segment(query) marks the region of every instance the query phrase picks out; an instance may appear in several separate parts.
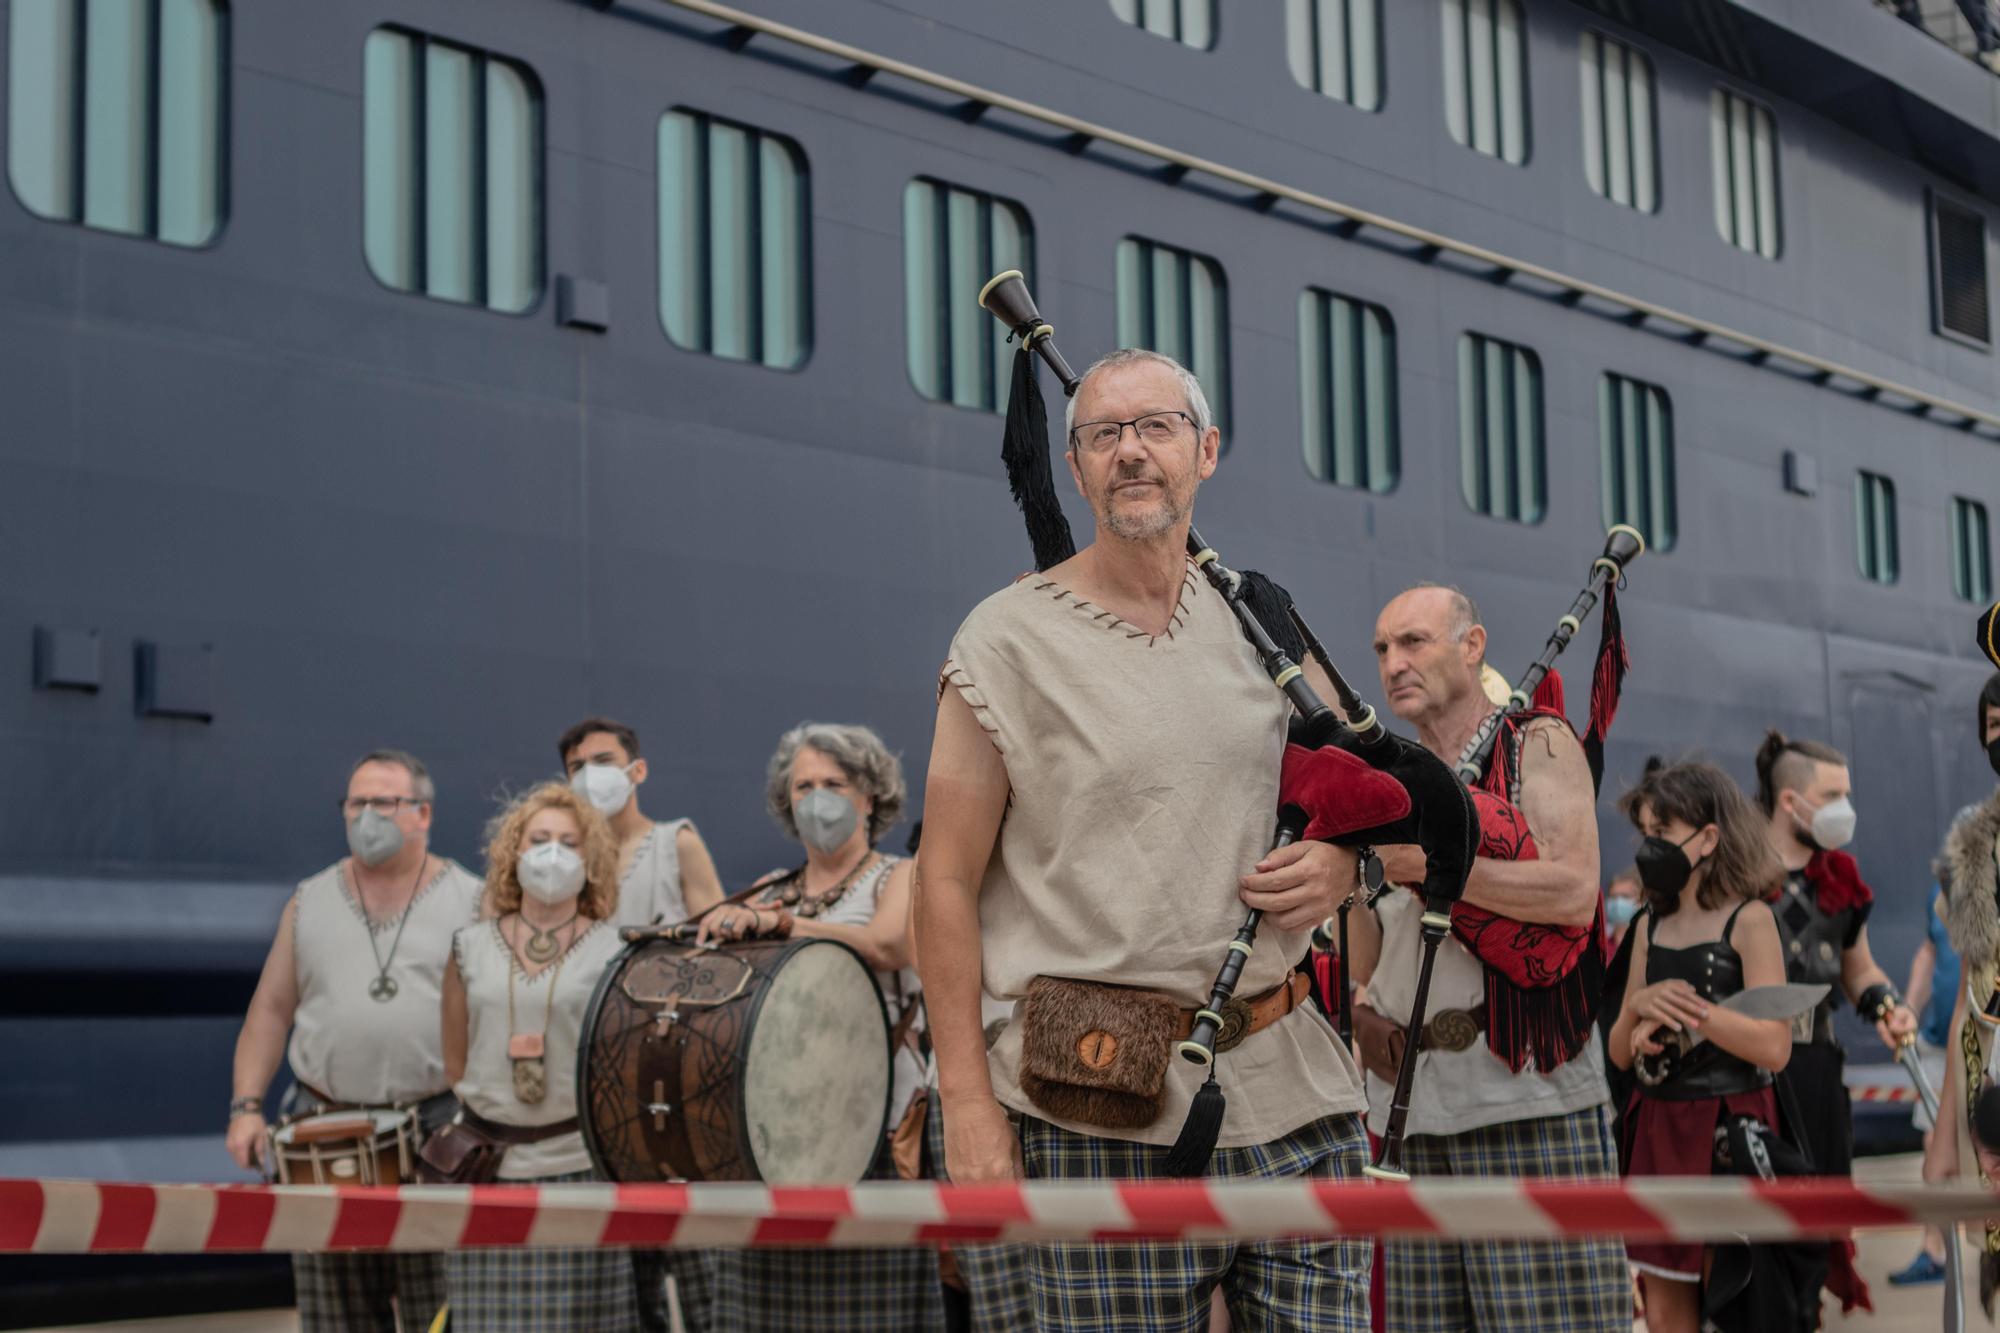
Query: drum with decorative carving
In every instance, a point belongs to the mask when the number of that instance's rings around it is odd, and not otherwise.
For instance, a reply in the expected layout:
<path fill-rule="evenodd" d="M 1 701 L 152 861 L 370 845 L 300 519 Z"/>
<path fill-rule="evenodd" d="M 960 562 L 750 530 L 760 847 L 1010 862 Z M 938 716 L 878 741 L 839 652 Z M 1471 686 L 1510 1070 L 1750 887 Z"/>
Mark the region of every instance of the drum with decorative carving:
<path fill-rule="evenodd" d="M 577 1072 L 577 1103 L 584 1141 L 599 1172 L 614 1181 L 638 1183 L 673 1180 L 845 1185 L 861 1181 L 884 1141 L 891 1088 L 890 1030 L 874 977 L 861 957 L 846 945 L 825 939 L 801 938 L 705 946 L 653 938 L 630 944 L 608 967 L 585 1014 Z"/>

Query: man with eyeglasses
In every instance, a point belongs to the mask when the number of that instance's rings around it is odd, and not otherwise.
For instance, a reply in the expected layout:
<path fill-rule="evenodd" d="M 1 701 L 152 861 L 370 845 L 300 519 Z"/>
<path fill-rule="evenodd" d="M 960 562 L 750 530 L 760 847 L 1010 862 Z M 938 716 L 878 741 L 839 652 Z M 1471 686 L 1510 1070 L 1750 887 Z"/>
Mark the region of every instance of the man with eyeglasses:
<path fill-rule="evenodd" d="M 286 1097 L 286 1111 L 294 1117 L 356 1108 L 413 1110 L 425 1128 L 442 1123 L 451 1110 L 441 1042 L 441 981 L 456 929 L 476 918 L 483 884 L 465 868 L 429 849 L 435 787 L 422 761 L 402 750 L 372 750 L 353 766 L 340 807 L 350 854 L 302 882 L 286 906 L 237 1042 L 226 1144 L 237 1164 L 249 1169 L 268 1154 L 264 1095 L 286 1054 L 296 1081 Z M 441 1256 L 429 1254 L 328 1254 L 294 1256 L 301 1333 L 340 1333 L 351 1328 L 425 1330 L 444 1301 Z"/>
<path fill-rule="evenodd" d="M 1128 348 L 1090 367 L 1072 399 L 1067 465 L 1097 521 L 1091 545 L 985 599 L 957 630 L 941 677 L 915 902 L 917 954 L 938 1070 L 947 1174 L 957 1184 L 1013 1179 L 1119 1179 L 1204 1171 L 1178 1144 L 1197 1099 L 1221 1116 L 1208 1176 L 1359 1179 L 1366 1153 L 1359 1074 L 1289 964 L 1306 954 L 1308 933 L 1357 883 L 1355 852 L 1312 840 L 1270 850 L 1289 710 L 1226 607 L 1187 556 L 1196 489 L 1216 468 L 1220 439 L 1199 381 L 1171 358 Z M 1044 1244 L 1028 1247 L 1029 1284 L 1037 1327 L 1101 1331 L 1206 1328 L 1212 1292 L 1220 1288 L 1237 1327 L 1363 1331 L 1369 1326 L 1367 1243 L 1351 1236 L 1253 1242 Z M 1264 912 L 1261 934 L 1243 967 L 1214 1065 L 1219 1107 L 1198 1067 L 1171 1054 L 1208 1000 L 1218 961 L 1249 906 Z M 1019 1003 L 988 1051 L 981 993 Z"/>

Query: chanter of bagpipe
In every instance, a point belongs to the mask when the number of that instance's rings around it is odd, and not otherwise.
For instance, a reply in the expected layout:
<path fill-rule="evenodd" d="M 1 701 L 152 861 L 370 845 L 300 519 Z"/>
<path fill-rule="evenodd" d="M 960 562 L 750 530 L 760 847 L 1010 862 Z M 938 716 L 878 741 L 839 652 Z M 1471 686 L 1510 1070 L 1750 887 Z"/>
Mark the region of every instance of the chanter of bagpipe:
<path fill-rule="evenodd" d="M 1643 535 L 1630 525 L 1616 524 L 1608 528 L 1603 550 L 1593 563 L 1585 584 L 1551 633 L 1537 658 L 1516 682 L 1503 708 L 1486 719 L 1468 742 L 1455 766 L 1460 779 L 1470 785 L 1482 777 L 1505 716 L 1530 708 L 1536 692 L 1553 667 L 1554 661 L 1569 645 L 1584 620 L 1608 590 L 1620 585 L 1630 564 L 1646 551 Z"/>

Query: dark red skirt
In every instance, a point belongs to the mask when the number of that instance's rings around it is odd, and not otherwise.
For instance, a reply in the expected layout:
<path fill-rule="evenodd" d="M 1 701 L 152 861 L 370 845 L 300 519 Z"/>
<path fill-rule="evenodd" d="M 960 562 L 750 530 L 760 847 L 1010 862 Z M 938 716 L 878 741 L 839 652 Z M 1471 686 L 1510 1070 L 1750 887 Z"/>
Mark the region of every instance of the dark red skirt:
<path fill-rule="evenodd" d="M 1627 1176 L 1711 1176 L 1715 1130 L 1725 1114 L 1751 1116 L 1772 1127 L 1779 1123 L 1774 1088 L 1767 1088 L 1720 1097 L 1679 1100 L 1658 1099 L 1636 1091 L 1624 1118 L 1623 1169 Z M 1653 1276 L 1688 1281 L 1700 1281 L 1704 1246 L 1701 1242 L 1648 1241 L 1627 1244 L 1628 1260 Z"/>

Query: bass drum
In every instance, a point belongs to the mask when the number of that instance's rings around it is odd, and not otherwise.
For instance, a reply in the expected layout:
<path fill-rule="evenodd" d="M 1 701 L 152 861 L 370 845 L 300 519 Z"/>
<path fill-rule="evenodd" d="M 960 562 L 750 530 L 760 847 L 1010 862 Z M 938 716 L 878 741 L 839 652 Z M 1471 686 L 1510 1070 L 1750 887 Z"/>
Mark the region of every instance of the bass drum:
<path fill-rule="evenodd" d="M 662 939 L 635 941 L 613 960 L 598 984 L 583 1022 L 576 1097 L 583 1140 L 600 1175 L 633 1184 L 669 1180 L 845 1185 L 861 1181 L 884 1142 L 891 1089 L 890 1026 L 873 975 L 857 952 L 838 942 L 811 938 L 730 943 L 715 948 Z"/>

